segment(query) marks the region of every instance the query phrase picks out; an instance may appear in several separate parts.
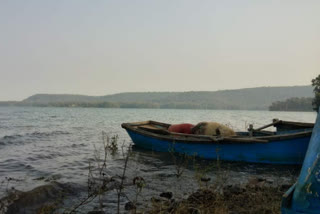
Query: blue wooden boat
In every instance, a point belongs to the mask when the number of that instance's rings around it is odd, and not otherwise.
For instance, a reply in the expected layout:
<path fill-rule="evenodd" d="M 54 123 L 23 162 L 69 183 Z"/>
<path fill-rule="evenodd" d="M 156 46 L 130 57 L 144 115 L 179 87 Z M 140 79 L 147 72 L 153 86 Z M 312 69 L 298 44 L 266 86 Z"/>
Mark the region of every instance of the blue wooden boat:
<path fill-rule="evenodd" d="M 299 177 L 296 184 L 291 187 L 284 195 L 282 200 L 281 209 L 282 214 L 320 214 L 320 117 L 319 112 L 317 118 L 313 131 L 312 135 L 306 155 L 301 170 Z"/>
<path fill-rule="evenodd" d="M 164 152 L 174 151 L 174 152 L 207 159 L 250 162 L 259 163 L 284 164 L 302 164 L 308 145 L 312 133 L 313 123 L 302 123 L 278 120 L 274 120 L 272 123 L 257 129 L 250 128 L 247 132 L 237 132 L 237 136 L 229 137 L 214 136 L 174 133 L 168 131 L 169 124 L 153 121 L 149 121 L 130 123 L 123 123 L 122 126 L 128 133 L 135 145 L 139 147 L 155 151 Z M 264 131 L 264 129 L 271 126 L 276 127 L 276 132 Z"/>

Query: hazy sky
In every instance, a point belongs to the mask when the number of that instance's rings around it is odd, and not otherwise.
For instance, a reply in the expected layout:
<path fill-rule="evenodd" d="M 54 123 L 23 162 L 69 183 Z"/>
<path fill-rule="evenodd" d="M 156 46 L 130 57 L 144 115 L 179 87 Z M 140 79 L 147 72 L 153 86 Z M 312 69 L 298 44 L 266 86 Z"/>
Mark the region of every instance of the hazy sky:
<path fill-rule="evenodd" d="M 36 93 L 61 93 L 95 95 L 103 95 L 121 92 L 146 91 L 183 91 L 216 90 L 265 86 L 285 86 L 310 84 L 311 79 L 320 74 L 320 0 L 200 0 L 85 0 L 0 0 L 0 100 L 20 100 Z"/>

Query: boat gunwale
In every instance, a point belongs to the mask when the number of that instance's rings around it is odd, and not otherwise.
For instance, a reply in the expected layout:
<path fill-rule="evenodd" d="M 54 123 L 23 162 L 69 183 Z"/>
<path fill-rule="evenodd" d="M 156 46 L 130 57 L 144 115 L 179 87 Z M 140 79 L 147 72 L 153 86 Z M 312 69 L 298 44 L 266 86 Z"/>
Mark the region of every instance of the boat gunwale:
<path fill-rule="evenodd" d="M 314 127 L 314 123 L 302 122 L 287 121 L 283 120 L 279 120 L 275 122 L 275 125 L 292 125 L 304 127 L 312 128 Z"/>
<path fill-rule="evenodd" d="M 312 130 L 308 131 L 302 131 L 294 133 L 267 136 L 245 137 L 234 136 L 232 137 L 219 137 L 203 135 L 185 134 L 169 132 L 166 134 L 161 134 L 137 128 L 137 127 L 145 125 L 150 125 L 150 124 L 162 126 L 168 128 L 171 124 L 164 123 L 150 120 L 148 121 L 129 123 L 125 123 L 121 124 L 122 128 L 145 136 L 154 138 L 156 139 L 169 141 L 174 142 L 192 144 L 247 144 L 270 143 L 280 141 L 288 140 L 298 138 L 308 137 L 312 135 Z"/>

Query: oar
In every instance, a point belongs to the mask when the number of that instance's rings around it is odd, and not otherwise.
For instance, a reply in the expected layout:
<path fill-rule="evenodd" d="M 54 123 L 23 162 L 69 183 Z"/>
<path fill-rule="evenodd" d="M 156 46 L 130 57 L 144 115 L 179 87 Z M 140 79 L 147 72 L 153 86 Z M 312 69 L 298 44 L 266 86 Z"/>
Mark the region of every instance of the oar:
<path fill-rule="evenodd" d="M 253 131 L 259 131 L 263 129 L 267 128 L 271 126 L 275 126 L 274 125 L 281 122 L 281 120 L 277 119 L 273 119 L 273 122 L 271 123 L 256 129 L 253 129 Z"/>

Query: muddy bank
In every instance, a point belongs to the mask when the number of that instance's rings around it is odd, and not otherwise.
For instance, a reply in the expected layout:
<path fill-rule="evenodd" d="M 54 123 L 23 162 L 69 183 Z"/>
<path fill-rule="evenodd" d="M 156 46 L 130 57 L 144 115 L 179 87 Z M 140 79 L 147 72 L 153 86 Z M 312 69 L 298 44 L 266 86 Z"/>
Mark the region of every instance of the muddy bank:
<path fill-rule="evenodd" d="M 203 178 L 202 181 L 204 185 L 197 190 L 193 192 L 186 194 L 182 197 L 175 195 L 175 193 L 163 191 L 158 194 L 148 198 L 143 201 L 136 201 L 127 199 L 121 202 L 121 213 L 148 213 L 152 214 L 163 213 L 196 213 L 231 214 L 248 214 L 265 213 L 276 214 L 280 213 L 280 205 L 282 196 L 294 182 L 288 180 L 276 181 L 268 178 L 260 177 L 252 177 L 247 183 L 241 184 L 233 184 L 219 180 L 209 184 L 210 178 Z M 41 214 L 50 213 L 70 213 L 71 208 L 77 205 L 78 201 L 71 200 L 79 196 L 77 192 L 85 190 L 70 184 L 63 184 L 56 182 L 52 182 L 29 191 L 23 192 L 17 190 L 13 190 L 5 197 L 0 200 L 0 214 L 20 214 L 37 213 Z M 116 213 L 116 210 L 111 207 L 116 207 L 117 201 L 113 200 L 113 204 L 107 204 L 99 209 L 93 208 L 98 204 L 93 201 L 93 205 L 89 203 L 77 208 L 74 213 Z M 103 192 L 103 198 L 112 192 Z M 162 190 L 166 190 L 165 186 Z"/>
<path fill-rule="evenodd" d="M 196 214 L 200 213 L 221 214 L 280 214 L 281 212 L 280 207 L 282 196 L 289 188 L 293 184 L 287 183 L 283 183 L 279 185 L 275 185 L 274 183 L 263 178 L 254 178 L 244 185 L 229 185 L 211 186 L 207 188 L 199 189 L 195 192 L 189 195 L 184 199 L 180 200 L 176 200 L 173 198 L 158 197 L 152 199 L 152 208 L 147 212 L 152 214 L 163 213 L 185 213 Z"/>

